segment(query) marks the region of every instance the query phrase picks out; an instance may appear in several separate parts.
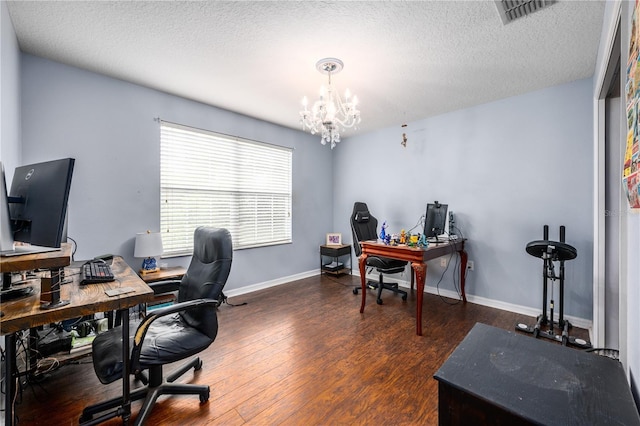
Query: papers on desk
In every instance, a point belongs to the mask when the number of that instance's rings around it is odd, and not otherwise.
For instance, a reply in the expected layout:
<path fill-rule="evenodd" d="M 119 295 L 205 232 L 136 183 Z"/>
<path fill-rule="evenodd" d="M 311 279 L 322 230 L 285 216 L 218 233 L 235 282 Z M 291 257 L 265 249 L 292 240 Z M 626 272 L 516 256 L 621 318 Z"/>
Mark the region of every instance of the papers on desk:
<path fill-rule="evenodd" d="M 135 289 L 131 287 L 122 287 L 120 288 L 105 290 L 105 294 L 109 296 L 110 297 L 118 296 L 119 295 L 128 293 L 136 291 L 135 290 Z"/>

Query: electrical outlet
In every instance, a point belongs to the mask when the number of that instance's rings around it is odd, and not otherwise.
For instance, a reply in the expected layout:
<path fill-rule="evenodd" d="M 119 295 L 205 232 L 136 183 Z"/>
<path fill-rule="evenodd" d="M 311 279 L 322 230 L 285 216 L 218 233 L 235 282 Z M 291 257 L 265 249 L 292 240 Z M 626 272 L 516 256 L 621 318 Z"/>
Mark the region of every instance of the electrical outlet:
<path fill-rule="evenodd" d="M 467 264 L 467 269 L 473 271 L 474 269 L 474 261 L 468 261 Z"/>
<path fill-rule="evenodd" d="M 446 267 L 447 265 L 447 259 L 445 258 L 441 258 L 440 261 L 440 266 L 442 267 Z"/>

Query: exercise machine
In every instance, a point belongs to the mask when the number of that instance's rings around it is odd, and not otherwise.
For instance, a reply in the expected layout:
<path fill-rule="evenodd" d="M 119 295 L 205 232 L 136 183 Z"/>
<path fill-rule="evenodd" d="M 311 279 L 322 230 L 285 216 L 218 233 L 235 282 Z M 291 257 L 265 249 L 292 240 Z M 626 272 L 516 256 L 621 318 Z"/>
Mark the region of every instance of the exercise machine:
<path fill-rule="evenodd" d="M 535 338 L 542 337 L 561 342 L 563 346 L 570 345 L 586 349 L 591 347 L 590 341 L 573 337 L 569 335 L 569 331 L 572 326 L 568 320 L 564 319 L 564 289 L 565 261 L 577 258 L 577 252 L 575 248 L 565 242 L 565 226 L 559 226 L 559 241 L 549 241 L 549 225 L 543 225 L 543 240 L 530 241 L 526 246 L 526 253 L 543 260 L 543 287 L 542 312 L 534 326 L 530 326 L 523 323 L 516 323 L 516 330 L 533 334 Z M 558 320 L 554 321 L 554 311 L 555 307 L 554 296 L 554 284 L 558 281 L 559 307 Z M 562 331 L 560 335 L 555 334 L 555 325 Z M 549 315 L 547 315 L 547 300 L 549 300 Z M 559 265 L 558 273 L 555 265 L 556 261 Z"/>

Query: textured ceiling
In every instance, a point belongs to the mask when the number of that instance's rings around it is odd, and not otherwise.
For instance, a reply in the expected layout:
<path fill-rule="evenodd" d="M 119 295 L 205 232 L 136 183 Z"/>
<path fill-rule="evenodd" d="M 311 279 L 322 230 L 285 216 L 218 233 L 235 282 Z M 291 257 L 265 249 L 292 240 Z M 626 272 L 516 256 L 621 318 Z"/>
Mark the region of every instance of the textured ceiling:
<path fill-rule="evenodd" d="M 493 1 L 340 2 L 284 1 L 267 2 L 79 1 L 14 1 L 6 2 L 22 51 L 297 129 L 302 95 L 315 99 L 319 88 L 327 79 L 314 68 L 317 60 L 334 56 L 344 61 L 344 70 L 332 79 L 340 93 L 348 88 L 359 97 L 362 120 L 359 132 L 374 130 L 593 76 L 604 11 L 604 1 L 562 1 L 504 26 Z"/>

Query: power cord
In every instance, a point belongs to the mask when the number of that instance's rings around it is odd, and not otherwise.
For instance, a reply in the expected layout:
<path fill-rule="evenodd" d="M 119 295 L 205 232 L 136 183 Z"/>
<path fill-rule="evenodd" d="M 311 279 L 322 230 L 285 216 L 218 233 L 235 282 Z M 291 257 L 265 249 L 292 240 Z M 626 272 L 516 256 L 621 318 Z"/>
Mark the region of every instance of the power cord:
<path fill-rule="evenodd" d="M 452 252 L 447 263 L 446 267 L 442 273 L 439 280 L 436 285 L 436 288 L 438 292 L 438 295 L 443 302 L 450 305 L 455 305 L 459 304 L 462 300 L 462 294 L 459 280 L 456 274 L 454 272 L 453 281 L 455 290 L 458 295 L 458 300 L 452 303 L 446 300 L 440 293 L 439 286 L 444 276 L 449 268 L 451 261 L 454 255 L 454 252 Z M 453 225 L 453 230 L 458 232 L 455 234 L 460 236 L 458 238 L 464 239 L 463 233 L 457 226 Z M 459 259 L 460 258 L 456 256 L 454 267 L 454 271 L 460 267 Z M 468 268 L 465 268 L 464 273 L 463 271 L 465 281 L 467 276 Z M 455 241 L 450 239 L 450 232 L 448 235 L 450 241 Z"/>
<path fill-rule="evenodd" d="M 418 220 L 418 222 L 412 228 L 407 231 L 408 234 L 411 234 L 411 230 L 412 231 L 419 226 L 423 228 L 424 226 L 425 215 L 423 213 Z"/>
<path fill-rule="evenodd" d="M 75 257 L 75 254 L 77 250 L 77 242 L 72 238 L 68 236 L 67 235 L 67 240 L 71 240 L 73 243 L 73 247 L 71 256 L 71 260 L 73 261 Z"/>

